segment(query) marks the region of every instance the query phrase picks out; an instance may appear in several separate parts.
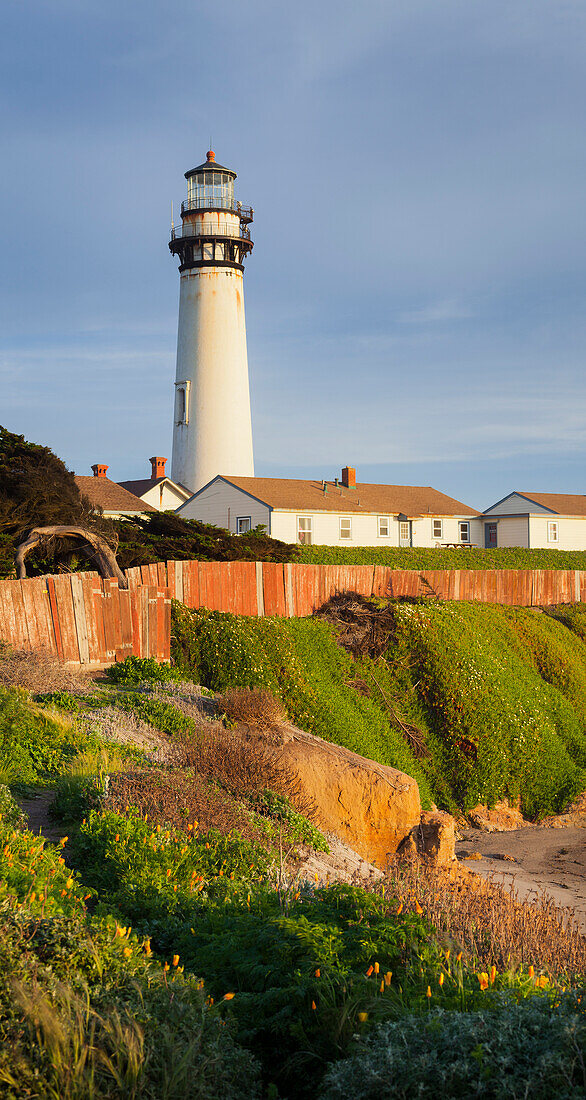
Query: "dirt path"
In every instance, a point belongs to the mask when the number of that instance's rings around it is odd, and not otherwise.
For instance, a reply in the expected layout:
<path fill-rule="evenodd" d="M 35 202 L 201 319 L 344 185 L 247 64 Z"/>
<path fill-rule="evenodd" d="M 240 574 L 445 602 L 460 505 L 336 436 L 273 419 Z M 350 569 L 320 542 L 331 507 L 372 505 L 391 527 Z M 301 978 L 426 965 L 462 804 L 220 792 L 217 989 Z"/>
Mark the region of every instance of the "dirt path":
<path fill-rule="evenodd" d="M 28 818 L 28 828 L 36 835 L 41 834 L 49 842 L 57 844 L 63 835 L 63 827 L 53 821 L 49 816 L 49 809 L 55 798 L 55 789 L 50 789 L 41 792 L 31 799 L 18 799 L 19 805 Z"/>
<path fill-rule="evenodd" d="M 497 883 L 512 884 L 522 898 L 546 892 L 557 904 L 573 909 L 581 927 L 586 933 L 586 829 L 577 827 L 550 829 L 537 826 L 530 826 L 518 830 L 490 834 L 474 829 L 464 829 L 462 840 L 456 844 L 456 854 L 466 868 L 487 877 L 493 877 Z M 475 853 L 481 855 L 480 859 L 464 858 Z"/>

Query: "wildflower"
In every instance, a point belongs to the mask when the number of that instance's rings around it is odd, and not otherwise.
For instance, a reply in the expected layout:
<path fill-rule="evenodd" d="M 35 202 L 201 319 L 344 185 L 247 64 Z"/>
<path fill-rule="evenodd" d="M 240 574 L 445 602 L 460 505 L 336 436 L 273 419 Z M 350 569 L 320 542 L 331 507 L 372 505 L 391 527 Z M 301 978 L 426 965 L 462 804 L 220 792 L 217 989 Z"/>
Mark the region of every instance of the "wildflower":
<path fill-rule="evenodd" d="M 385 988 L 385 984 L 384 979 L 382 979 L 380 984 L 379 991 L 381 994 L 383 993 Z"/>
<path fill-rule="evenodd" d="M 534 979 L 534 973 L 535 973 L 533 965 L 530 965 L 528 971 L 528 975 L 530 979 Z"/>
<path fill-rule="evenodd" d="M 398 907 L 397 912 L 396 910 L 396 915 L 400 915 L 403 909 L 403 902 L 401 902 Z"/>
<path fill-rule="evenodd" d="M 415 902 L 415 908 L 418 915 L 422 915 L 424 911 L 423 909 L 417 900 Z"/>
<path fill-rule="evenodd" d="M 233 992 L 229 992 L 225 994 L 223 999 L 227 1001 L 228 1001 L 234 998 L 235 994 Z"/>
<path fill-rule="evenodd" d="M 448 948 L 445 954 L 446 961 L 449 961 L 450 955 L 450 948 Z"/>
<path fill-rule="evenodd" d="M 174 968 L 178 965 L 179 961 L 179 956 L 178 954 L 174 954 L 172 960 Z"/>
<path fill-rule="evenodd" d="M 432 995 L 430 986 L 428 984 L 426 995 L 430 999 Z"/>
<path fill-rule="evenodd" d="M 375 961 L 374 966 L 374 972 L 377 976 L 379 973 L 379 971 L 380 969 L 378 961 Z"/>
<path fill-rule="evenodd" d="M 314 1000 L 312 1000 L 311 1005 L 311 1009 L 315 1011 L 317 1006 Z"/>
<path fill-rule="evenodd" d="M 124 948 L 123 953 L 125 957 L 130 957 L 132 954 L 132 948 L 128 946 Z"/>
<path fill-rule="evenodd" d="M 490 972 L 490 985 L 494 984 L 494 983 L 496 976 L 497 971 L 495 966 L 494 963 L 491 967 Z"/>
<path fill-rule="evenodd" d="M 61 838 L 59 844 L 61 845 L 59 846 L 64 846 L 66 844 L 68 840 L 68 836 L 65 836 Z"/>
<path fill-rule="evenodd" d="M 164 972 L 170 971 L 169 970 L 169 964 L 166 962 L 165 961 L 163 968 Z"/>
<path fill-rule="evenodd" d="M 368 1013 L 366 1012 L 359 1012 L 358 1015 L 358 1019 L 361 1023 L 365 1023 L 367 1021 L 368 1017 Z"/>
<path fill-rule="evenodd" d="M 119 839 L 119 834 L 116 834 L 114 839 L 116 843 L 117 842 L 118 842 L 120 838 Z"/>
<path fill-rule="evenodd" d="M 318 967 L 315 971 L 315 977 L 318 978 L 321 976 L 321 973 L 319 968 Z"/>
<path fill-rule="evenodd" d="M 441 972 L 438 979 L 440 987 L 442 987 L 444 983 L 444 976 L 443 972 Z"/>
<path fill-rule="evenodd" d="M 393 972 L 389 971 L 385 973 L 384 977 L 385 985 L 388 987 L 390 987 L 392 979 L 392 973 Z"/>
<path fill-rule="evenodd" d="M 538 988 L 542 989 L 546 988 L 549 983 L 548 978 L 544 975 L 542 975 L 537 978 L 535 983 Z"/>
<path fill-rule="evenodd" d="M 374 966 L 370 965 L 366 973 L 366 977 L 370 977 L 372 974 L 374 970 Z"/>
<path fill-rule="evenodd" d="M 456 959 L 456 960 L 459 964 L 461 961 L 463 952 L 461 951 L 457 954 Z"/>
<path fill-rule="evenodd" d="M 479 981 L 480 989 L 484 991 L 488 988 L 489 982 L 489 977 L 487 973 L 483 972 L 477 975 Z"/>

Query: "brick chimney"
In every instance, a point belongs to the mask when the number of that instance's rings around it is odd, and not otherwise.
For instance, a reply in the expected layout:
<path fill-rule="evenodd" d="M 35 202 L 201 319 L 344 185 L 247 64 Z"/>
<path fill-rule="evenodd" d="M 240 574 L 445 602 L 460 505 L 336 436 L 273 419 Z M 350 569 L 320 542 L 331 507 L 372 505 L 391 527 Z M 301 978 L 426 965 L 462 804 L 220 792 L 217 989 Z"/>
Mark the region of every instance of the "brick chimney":
<path fill-rule="evenodd" d="M 151 476 L 151 480 L 155 481 L 160 478 L 165 477 L 165 466 L 167 459 L 159 456 L 154 456 L 149 459 L 152 469 Z"/>
<path fill-rule="evenodd" d="M 109 467 L 110 466 L 106 465 L 97 463 L 92 465 L 91 469 L 92 469 L 94 477 L 106 478 Z"/>
<path fill-rule="evenodd" d="M 342 485 L 347 488 L 355 488 L 356 484 L 356 472 L 355 468 L 347 466 L 342 469 Z"/>

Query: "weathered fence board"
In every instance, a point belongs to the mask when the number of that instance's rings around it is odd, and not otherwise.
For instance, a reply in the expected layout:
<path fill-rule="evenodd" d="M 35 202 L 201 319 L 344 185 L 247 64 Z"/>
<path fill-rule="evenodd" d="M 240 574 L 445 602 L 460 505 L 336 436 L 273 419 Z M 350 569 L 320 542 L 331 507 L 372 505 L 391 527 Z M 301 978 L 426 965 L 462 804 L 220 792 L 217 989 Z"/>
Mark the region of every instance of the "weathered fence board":
<path fill-rule="evenodd" d="M 511 606 L 542 606 L 586 601 L 586 571 L 520 570 L 393 570 L 387 567 L 235 562 L 172 561 L 128 569 L 129 590 L 119 590 L 116 580 L 101 580 L 96 573 L 72 574 L 0 581 L 0 639 L 20 648 L 45 650 L 72 664 L 105 664 L 132 654 L 166 660 L 170 657 L 171 601 L 175 597 L 189 607 L 256 616 L 299 617 L 309 615 L 338 592 L 351 591 L 383 597 L 421 597 L 498 603 Z"/>

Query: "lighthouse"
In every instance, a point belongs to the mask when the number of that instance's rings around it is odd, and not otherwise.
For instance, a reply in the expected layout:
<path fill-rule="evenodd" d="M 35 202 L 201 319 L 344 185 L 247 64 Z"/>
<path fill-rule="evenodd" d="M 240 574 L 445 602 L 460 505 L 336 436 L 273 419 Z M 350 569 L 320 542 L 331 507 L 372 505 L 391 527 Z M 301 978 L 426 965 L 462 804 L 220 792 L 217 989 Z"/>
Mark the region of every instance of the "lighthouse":
<path fill-rule="evenodd" d="M 235 172 L 216 163 L 214 151 L 209 150 L 205 163 L 185 173 L 188 198 L 181 203 L 181 225 L 172 226 L 169 248 L 179 259 L 180 285 L 172 460 L 172 480 L 195 492 L 219 474 L 254 476 L 252 434 L 243 289 L 244 260 L 253 247 L 249 232 L 254 210 L 236 201 L 234 195 Z"/>

